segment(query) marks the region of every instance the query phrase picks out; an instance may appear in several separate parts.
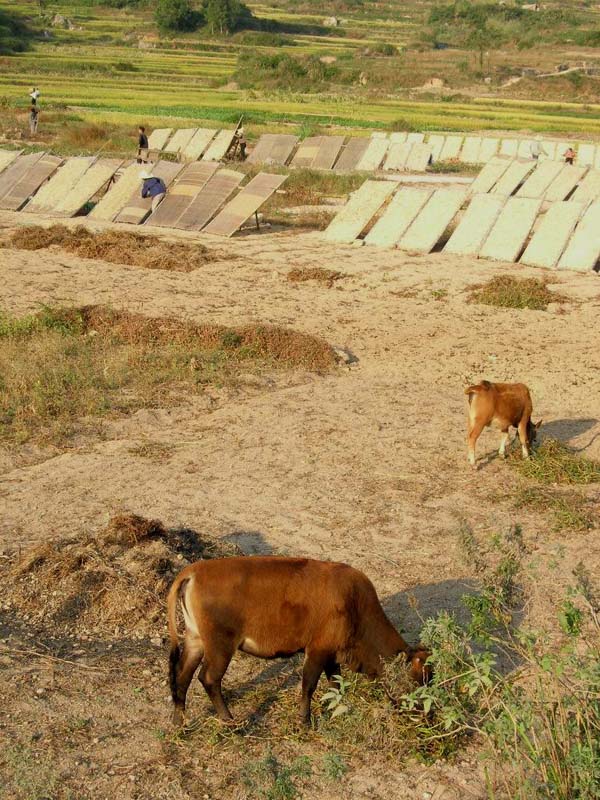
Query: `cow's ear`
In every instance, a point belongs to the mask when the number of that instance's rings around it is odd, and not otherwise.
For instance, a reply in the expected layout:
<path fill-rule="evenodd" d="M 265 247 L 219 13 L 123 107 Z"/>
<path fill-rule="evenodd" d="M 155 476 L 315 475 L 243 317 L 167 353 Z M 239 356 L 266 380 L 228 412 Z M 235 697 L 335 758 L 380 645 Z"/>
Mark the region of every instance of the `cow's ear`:
<path fill-rule="evenodd" d="M 536 423 L 534 423 L 534 426 L 537 431 L 541 426 L 543 422 L 543 420 L 541 419 Z"/>

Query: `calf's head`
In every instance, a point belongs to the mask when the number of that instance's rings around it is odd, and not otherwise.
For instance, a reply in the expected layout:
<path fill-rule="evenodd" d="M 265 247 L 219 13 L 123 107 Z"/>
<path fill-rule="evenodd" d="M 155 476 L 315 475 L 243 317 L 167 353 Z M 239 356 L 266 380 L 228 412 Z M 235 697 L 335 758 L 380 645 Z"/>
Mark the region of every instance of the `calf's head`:
<path fill-rule="evenodd" d="M 408 650 L 407 655 L 407 661 L 410 673 L 415 682 L 421 685 L 427 684 L 431 680 L 433 673 L 431 666 L 426 663 L 430 655 L 430 651 L 420 646 Z"/>
<path fill-rule="evenodd" d="M 536 441 L 537 435 L 537 431 L 540 427 L 542 423 L 541 419 L 537 423 L 533 423 L 530 419 L 527 424 L 527 439 L 530 446 Z"/>

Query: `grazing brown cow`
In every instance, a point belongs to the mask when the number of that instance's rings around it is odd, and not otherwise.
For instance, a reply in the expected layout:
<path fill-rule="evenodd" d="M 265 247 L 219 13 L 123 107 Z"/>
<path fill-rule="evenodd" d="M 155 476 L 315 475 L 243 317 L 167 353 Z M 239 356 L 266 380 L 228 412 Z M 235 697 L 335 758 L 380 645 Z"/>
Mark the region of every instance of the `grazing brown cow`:
<path fill-rule="evenodd" d="M 541 424 L 541 419 L 537 424 L 531 423 L 532 401 L 528 387 L 524 384 L 494 383 L 484 380 L 478 385 L 468 387 L 465 392 L 469 400 L 468 451 L 469 462 L 474 467 L 476 462 L 475 451 L 476 443 L 484 427 L 488 427 L 493 424 L 502 431 L 499 453 L 504 458 L 510 426 L 517 428 L 524 458 L 528 458 L 531 447 L 536 438 L 537 430 Z"/>
<path fill-rule="evenodd" d="M 221 693 L 221 681 L 236 650 L 267 659 L 290 656 L 299 652 L 305 652 L 302 680 L 301 718 L 309 725 L 311 700 L 323 670 L 329 679 L 339 673 L 341 662 L 355 671 L 374 677 L 382 673 L 382 661 L 405 652 L 413 679 L 423 684 L 430 677 L 430 668 L 424 664 L 430 654 L 421 647 L 410 648 L 385 615 L 372 583 L 364 574 L 345 564 L 297 558 L 255 556 L 199 561 L 185 568 L 174 581 L 168 597 L 168 614 L 170 641 L 170 680 L 175 724 L 183 723 L 187 690 L 197 666 L 201 665 L 198 677 L 221 719 L 227 721 L 233 719 Z M 178 599 L 181 605 L 185 627 L 183 647 L 179 647 L 176 618 Z"/>

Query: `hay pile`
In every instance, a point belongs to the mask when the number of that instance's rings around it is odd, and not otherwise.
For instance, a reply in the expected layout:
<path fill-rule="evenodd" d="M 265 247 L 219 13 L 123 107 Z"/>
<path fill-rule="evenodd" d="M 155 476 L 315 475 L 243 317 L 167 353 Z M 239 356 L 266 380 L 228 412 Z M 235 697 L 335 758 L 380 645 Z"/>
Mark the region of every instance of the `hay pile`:
<path fill-rule="evenodd" d="M 200 535 L 189 529 L 166 529 L 159 520 L 149 520 L 133 514 L 114 516 L 106 528 L 97 535 L 46 543 L 31 548 L 24 553 L 3 578 L 4 594 L 9 600 L 9 607 L 34 625 L 51 626 L 54 632 L 103 635 L 123 637 L 163 634 L 165 626 L 165 598 L 172 580 L 184 566 L 196 560 L 238 555 L 242 552 L 236 546 Z"/>
<path fill-rule="evenodd" d="M 295 283 L 314 281 L 329 288 L 333 287 L 335 282 L 345 277 L 341 272 L 329 269 L 316 267 L 310 268 L 295 268 L 287 273 L 287 281 Z"/>
<path fill-rule="evenodd" d="M 82 226 L 73 229 L 58 224 L 47 228 L 39 226 L 30 226 L 19 229 L 13 233 L 9 240 L 10 246 L 18 249 L 37 250 L 55 246 L 84 258 L 103 260 L 108 262 L 142 267 L 152 269 L 189 272 L 219 258 L 217 254 L 202 245 L 162 241 L 156 237 L 139 233 L 108 230 L 103 232 L 93 232 Z"/>

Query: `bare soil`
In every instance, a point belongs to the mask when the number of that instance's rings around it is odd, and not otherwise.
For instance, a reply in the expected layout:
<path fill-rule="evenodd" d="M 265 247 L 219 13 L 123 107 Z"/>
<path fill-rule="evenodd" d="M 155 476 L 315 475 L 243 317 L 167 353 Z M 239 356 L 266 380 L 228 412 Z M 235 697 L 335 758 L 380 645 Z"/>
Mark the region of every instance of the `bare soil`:
<path fill-rule="evenodd" d="M 556 607 L 576 565 L 582 560 L 596 585 L 600 582 L 600 545 L 597 531 L 555 532 L 551 514 L 541 507 L 515 508 L 518 471 L 496 457 L 499 434 L 485 431 L 478 443 L 479 469 L 467 466 L 464 387 L 481 379 L 527 382 L 534 398 L 534 418 L 543 417 L 541 432 L 600 460 L 600 353 L 597 334 L 600 293 L 599 275 L 556 273 L 437 254 L 428 256 L 324 244 L 317 235 L 264 232 L 222 241 L 200 236 L 201 243 L 225 255 L 193 273 L 148 270 L 90 259 L 56 250 L 0 251 L 0 307 L 15 314 L 34 311 L 39 304 L 104 305 L 131 312 L 227 326 L 261 323 L 284 326 L 321 337 L 347 354 L 346 363 L 323 375 L 308 371 L 250 379 L 229 392 L 208 388 L 200 399 L 175 408 L 143 410 L 126 419 L 108 421 L 102 436 L 44 456 L 4 452 L 0 480 L 0 564 L 11 570 L 28 546 L 96 536 L 113 515 L 133 513 L 162 521 L 167 528 L 188 528 L 249 553 L 285 553 L 348 561 L 372 578 L 388 612 L 412 643 L 419 638 L 420 619 L 444 609 L 463 615 L 460 599 L 478 578 L 458 543 L 461 523 L 470 524 L 483 551 L 494 535 L 520 522 L 529 558 L 524 621 L 535 627 L 555 627 Z M 410 796 L 449 800 L 488 798 L 477 741 L 447 763 L 388 762 L 376 753 L 345 753 L 349 771 L 335 778 L 322 766 L 325 753 L 310 733 L 267 738 L 262 723 L 275 715 L 284 694 L 296 691 L 296 663 L 264 663 L 250 657 L 237 657 L 225 680 L 234 715 L 254 721 L 237 735 L 206 737 L 216 727 L 207 700 L 197 685 L 192 687 L 190 711 L 196 725 L 185 738 L 172 735 L 167 687 L 165 634 L 132 627 L 126 637 L 86 629 L 54 630 L 11 608 L 5 596 L 0 611 L 0 769 L 8 777 L 0 796 L 14 798 L 269 798 L 246 779 L 252 765 L 270 753 L 286 763 L 306 754 L 314 767 L 312 777 L 294 779 L 301 798 L 392 799 Z M 497 275 L 542 276 L 566 299 L 542 311 L 497 308 L 468 302 L 469 287 Z M 346 275 L 332 286 L 287 280 L 289 270 L 320 267 Z M 0 231 L 8 233 L 20 222 L 18 215 L 2 213 Z M 580 490 L 599 501 L 597 484 Z"/>

